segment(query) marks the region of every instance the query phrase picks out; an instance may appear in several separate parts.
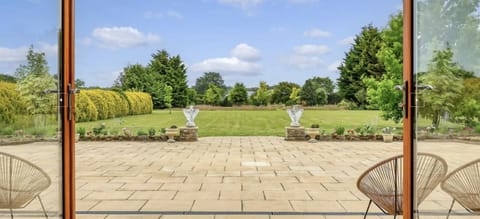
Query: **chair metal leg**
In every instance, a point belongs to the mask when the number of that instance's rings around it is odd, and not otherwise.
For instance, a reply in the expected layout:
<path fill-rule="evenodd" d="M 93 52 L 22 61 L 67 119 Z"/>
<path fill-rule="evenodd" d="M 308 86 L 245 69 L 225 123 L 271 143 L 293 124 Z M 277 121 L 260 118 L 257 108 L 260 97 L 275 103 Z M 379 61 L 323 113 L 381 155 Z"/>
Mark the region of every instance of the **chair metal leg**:
<path fill-rule="evenodd" d="M 37 196 L 43 210 L 45 217 L 48 219 L 48 215 L 42 201 L 39 195 Z"/>
<path fill-rule="evenodd" d="M 455 203 L 455 199 L 453 199 L 448 212 L 447 217 L 446 219 L 448 219 L 453 207 L 454 203 Z"/>
<path fill-rule="evenodd" d="M 365 213 L 363 219 L 366 219 L 368 212 L 372 202 L 372 200 L 370 200 Z"/>
<path fill-rule="evenodd" d="M 10 209 L 11 219 L 13 219 L 13 211 L 11 207 Z"/>

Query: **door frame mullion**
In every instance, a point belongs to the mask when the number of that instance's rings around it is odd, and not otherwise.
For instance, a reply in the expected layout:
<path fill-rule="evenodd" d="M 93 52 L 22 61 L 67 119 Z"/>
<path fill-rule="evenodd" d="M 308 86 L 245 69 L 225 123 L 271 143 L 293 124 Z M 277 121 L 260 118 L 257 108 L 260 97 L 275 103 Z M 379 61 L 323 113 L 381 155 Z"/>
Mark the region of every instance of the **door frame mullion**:
<path fill-rule="evenodd" d="M 62 165 L 63 173 L 62 175 L 63 179 L 63 219 L 75 219 L 75 158 L 75 132 L 73 110 L 75 104 L 73 96 L 69 90 L 74 88 L 74 17 L 74 0 L 61 0 L 61 12 L 60 51 L 60 69 L 59 73 L 62 80 L 60 81 L 61 91 L 61 116 L 63 136 L 62 141 L 62 151 L 63 161 Z M 69 102 L 71 108 L 68 107 Z"/>
<path fill-rule="evenodd" d="M 404 110 L 403 127 L 403 153 L 404 157 L 403 168 L 403 219 L 414 219 L 415 199 L 415 176 L 414 157 L 415 159 L 414 138 L 415 124 L 414 120 L 416 116 L 413 105 L 415 99 L 413 71 L 414 55 L 414 41 L 413 37 L 414 31 L 414 20 L 413 16 L 414 12 L 414 0 L 403 0 L 403 77 L 406 82 L 404 95 L 407 95 L 406 102 L 403 103 Z"/>

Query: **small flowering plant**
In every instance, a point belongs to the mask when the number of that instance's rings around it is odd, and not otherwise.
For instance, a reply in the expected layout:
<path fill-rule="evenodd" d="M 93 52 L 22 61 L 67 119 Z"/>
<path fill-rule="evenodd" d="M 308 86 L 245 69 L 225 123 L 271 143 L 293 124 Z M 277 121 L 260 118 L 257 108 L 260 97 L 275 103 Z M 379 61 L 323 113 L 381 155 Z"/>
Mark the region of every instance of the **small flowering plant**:
<path fill-rule="evenodd" d="M 395 127 L 391 128 L 393 127 L 386 127 L 382 129 L 383 134 L 393 134 L 391 133 L 397 129 Z"/>

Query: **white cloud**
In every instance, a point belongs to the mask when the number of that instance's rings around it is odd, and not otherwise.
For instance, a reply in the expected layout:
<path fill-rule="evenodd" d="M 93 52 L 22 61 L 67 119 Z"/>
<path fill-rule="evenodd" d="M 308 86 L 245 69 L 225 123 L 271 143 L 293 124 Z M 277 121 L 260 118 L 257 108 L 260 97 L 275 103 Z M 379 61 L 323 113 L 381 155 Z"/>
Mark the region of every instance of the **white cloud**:
<path fill-rule="evenodd" d="M 287 64 L 292 65 L 300 69 L 304 69 L 316 67 L 320 66 L 324 64 L 324 62 L 320 57 L 316 56 L 310 56 L 300 55 L 296 54 L 289 57 L 287 61 Z"/>
<path fill-rule="evenodd" d="M 255 48 L 248 45 L 249 44 L 241 43 L 243 44 L 238 44 L 233 50 L 232 48 L 231 54 L 232 56 L 237 58 L 241 60 L 248 61 L 257 61 L 261 58 L 259 50 L 258 50 Z"/>
<path fill-rule="evenodd" d="M 159 19 L 163 18 L 168 17 L 179 19 L 183 19 L 183 15 L 179 12 L 174 10 L 169 10 L 165 12 L 156 12 L 148 11 L 144 13 L 144 17 L 148 19 Z"/>
<path fill-rule="evenodd" d="M 256 48 L 252 47 L 247 44 L 242 43 L 234 47 L 231 51 L 231 57 L 211 58 L 195 64 L 194 64 L 188 68 L 194 72 L 209 72 L 209 71 L 222 73 L 220 74 L 224 75 L 234 75 L 253 76 L 261 74 L 262 65 L 257 62 L 261 59 L 260 52 Z"/>
<path fill-rule="evenodd" d="M 336 60 L 338 61 L 335 61 L 329 65 L 328 66 L 328 71 L 334 72 L 338 71 L 338 65 L 339 67 L 342 63 L 342 61 L 340 60 Z"/>
<path fill-rule="evenodd" d="M 347 37 L 339 41 L 339 44 L 344 45 L 350 45 L 354 43 L 355 36 L 351 36 Z"/>
<path fill-rule="evenodd" d="M 295 53 L 299 54 L 300 55 L 320 55 L 328 53 L 331 50 L 327 47 L 329 46 L 321 45 L 310 44 L 306 44 L 304 45 L 298 46 L 294 48 Z"/>
<path fill-rule="evenodd" d="M 238 58 L 234 57 L 230 57 L 228 58 L 214 58 L 205 60 L 199 63 L 197 63 L 191 66 L 192 71 L 199 72 L 210 72 L 208 71 L 218 72 L 222 74 L 231 75 L 236 74 L 249 76 L 260 75 L 261 66 L 260 64 L 251 62 L 244 61 Z"/>
<path fill-rule="evenodd" d="M 247 9 L 255 6 L 263 2 L 263 0 L 216 0 L 220 3 L 230 5 L 236 7 L 242 8 L 243 9 Z"/>
<path fill-rule="evenodd" d="M 26 60 L 26 55 L 28 51 L 28 47 L 24 46 L 22 47 L 14 48 L 10 48 L 0 47 L 0 62 L 5 62 L 3 63 L 12 62 L 21 62 Z"/>
<path fill-rule="evenodd" d="M 99 41 L 99 45 L 103 47 L 115 49 L 116 48 L 128 48 L 135 47 L 144 46 L 150 43 L 158 42 L 161 38 L 157 35 L 153 34 L 145 34 L 136 29 L 132 27 L 104 27 L 102 28 L 97 28 L 93 30 L 92 35 L 95 39 Z"/>
<path fill-rule="evenodd" d="M 320 29 L 315 28 L 304 32 L 304 35 L 308 37 L 316 38 L 325 37 L 330 37 L 331 35 L 331 33 L 329 32 L 320 30 Z"/>
<path fill-rule="evenodd" d="M 38 43 L 40 47 L 39 48 L 40 51 L 45 53 L 45 55 L 50 57 L 51 56 L 57 56 L 58 54 L 58 44 L 51 44 L 44 42 L 40 42 Z"/>

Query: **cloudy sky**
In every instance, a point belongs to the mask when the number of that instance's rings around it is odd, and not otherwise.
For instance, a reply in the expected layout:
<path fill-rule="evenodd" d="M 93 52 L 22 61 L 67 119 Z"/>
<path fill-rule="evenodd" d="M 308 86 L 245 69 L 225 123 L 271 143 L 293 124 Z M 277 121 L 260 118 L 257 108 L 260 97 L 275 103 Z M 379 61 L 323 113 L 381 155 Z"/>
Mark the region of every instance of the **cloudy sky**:
<path fill-rule="evenodd" d="M 165 48 L 171 55 L 180 55 L 187 66 L 189 84 L 194 84 L 196 78 L 208 71 L 220 72 L 229 86 L 238 81 L 250 86 L 256 86 L 261 79 L 272 85 L 282 81 L 291 81 L 301 84 L 308 78 L 315 76 L 338 78 L 337 67 L 350 47 L 353 37 L 360 32 L 362 26 L 370 24 L 384 28 L 390 15 L 401 9 L 401 0 L 100 0 L 77 0 L 76 5 L 76 77 L 86 81 L 87 86 L 111 86 L 114 80 L 126 65 L 138 63 L 144 65 L 148 64 L 152 53 Z M 0 25 L 3 31 L 0 37 L 0 73 L 13 74 L 18 65 L 25 62 L 25 54 L 31 44 L 36 50 L 45 52 L 52 72 L 56 73 L 58 14 L 57 0 L 11 0 L 2 2 L 0 12 L 4 18 Z"/>

